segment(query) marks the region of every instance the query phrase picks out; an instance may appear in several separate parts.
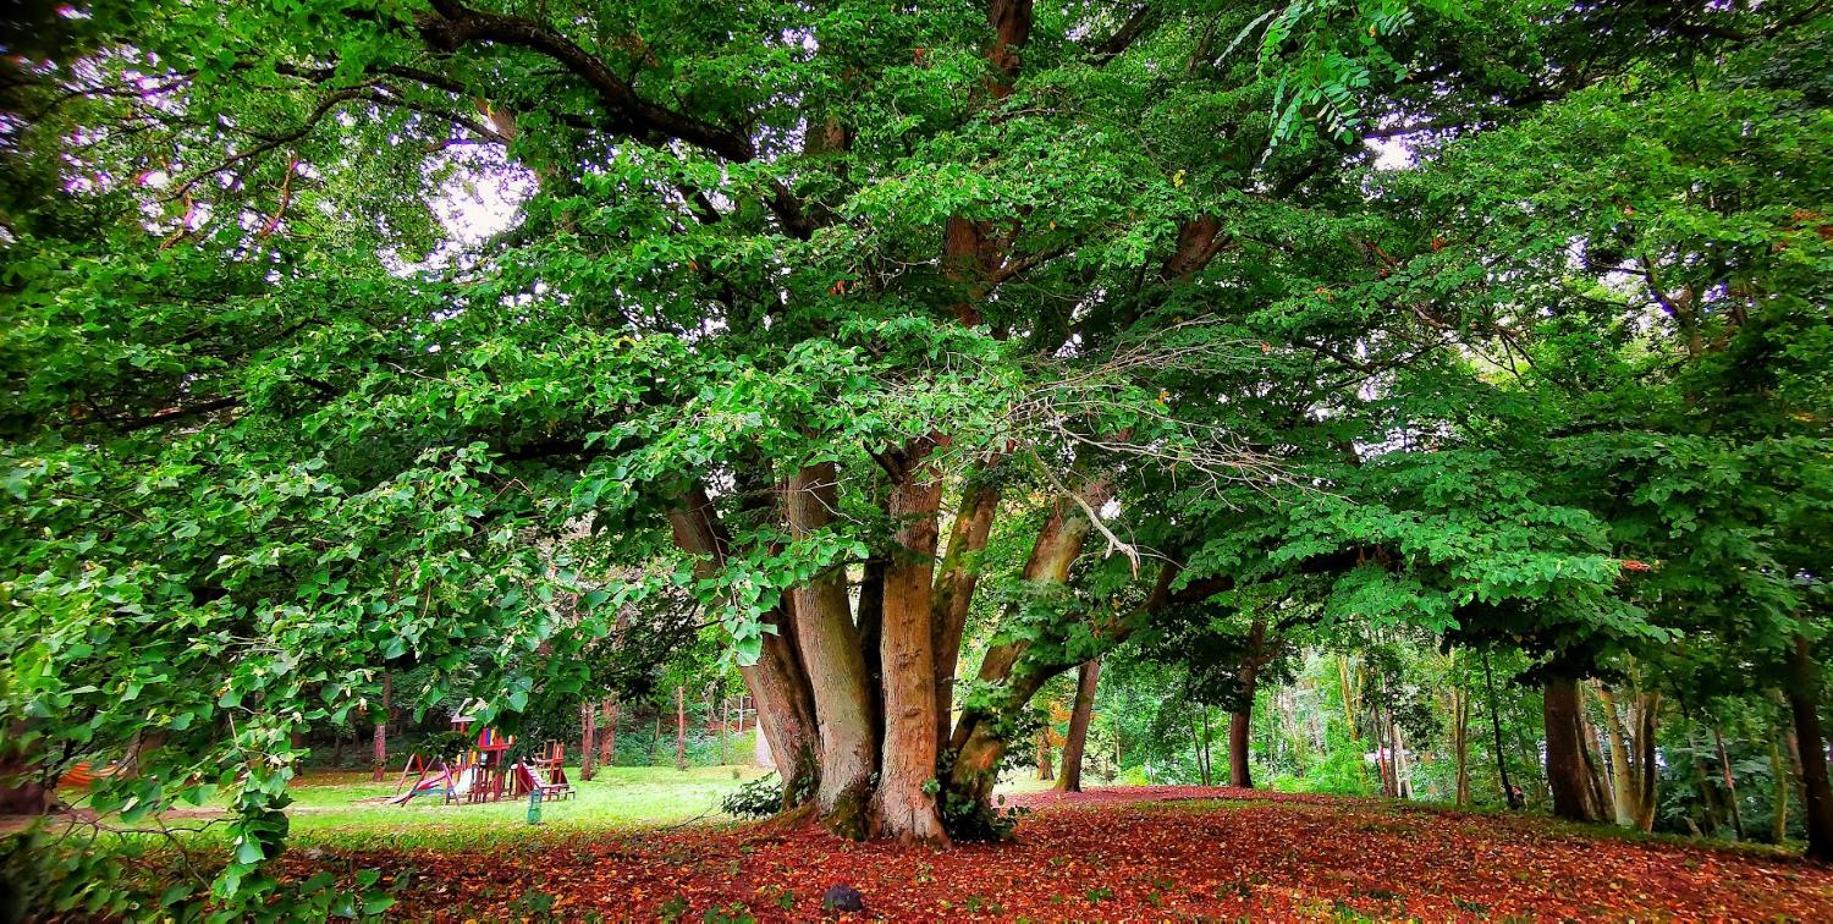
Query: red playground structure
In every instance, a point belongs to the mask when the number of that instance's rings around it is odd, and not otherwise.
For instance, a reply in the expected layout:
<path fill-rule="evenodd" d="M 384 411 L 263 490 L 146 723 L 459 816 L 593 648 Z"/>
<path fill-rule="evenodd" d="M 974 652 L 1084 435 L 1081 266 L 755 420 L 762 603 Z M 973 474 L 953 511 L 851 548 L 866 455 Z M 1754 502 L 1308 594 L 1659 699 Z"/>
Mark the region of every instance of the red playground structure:
<path fill-rule="evenodd" d="M 438 794 L 445 804 L 472 804 L 521 798 L 535 792 L 545 802 L 573 797 L 576 793 L 564 771 L 564 746 L 551 741 L 542 755 L 530 761 L 511 761 L 508 757 L 516 742 L 515 736 L 507 736 L 486 725 L 466 751 L 460 754 L 453 764 L 426 761 L 418 754 L 411 755 L 396 788 L 400 790 L 413 774 L 413 784 L 387 801 L 392 805 L 405 805 L 417 796 Z M 474 721 L 470 716 L 458 715 L 451 721 L 456 731 L 467 734 Z"/>

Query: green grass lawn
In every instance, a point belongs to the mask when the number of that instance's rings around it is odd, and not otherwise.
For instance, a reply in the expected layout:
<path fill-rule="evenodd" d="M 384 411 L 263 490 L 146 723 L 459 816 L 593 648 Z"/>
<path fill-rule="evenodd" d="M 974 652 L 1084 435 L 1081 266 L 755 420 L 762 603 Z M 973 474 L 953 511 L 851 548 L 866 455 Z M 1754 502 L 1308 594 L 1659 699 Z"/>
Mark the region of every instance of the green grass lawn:
<path fill-rule="evenodd" d="M 436 796 L 421 796 L 404 805 L 389 805 L 379 801 L 396 793 L 396 775 L 381 783 L 372 783 L 364 773 L 307 774 L 289 789 L 296 801 L 288 810 L 296 843 L 348 847 L 383 846 L 398 848 L 489 842 L 496 835 L 527 836 L 527 799 L 478 804 L 445 804 Z M 719 802 L 746 782 L 769 772 L 751 766 L 717 766 L 677 770 L 671 767 L 602 767 L 590 782 L 580 781 L 576 767 L 567 771 L 578 794 L 573 798 L 542 803 L 542 829 L 559 833 L 584 830 L 652 828 L 704 819 L 724 819 Z"/>
<path fill-rule="evenodd" d="M 470 846 L 531 836 L 525 799 L 478 804 L 445 804 L 436 796 L 422 796 L 398 807 L 381 801 L 397 792 L 397 774 L 378 784 L 362 772 L 324 772 L 304 774 L 289 790 L 296 802 L 288 809 L 295 846 L 380 847 L 394 848 Z M 567 771 L 578 794 L 570 800 L 543 802 L 541 835 L 586 831 L 639 830 L 694 822 L 731 820 L 720 811 L 720 801 L 746 782 L 771 772 L 745 764 L 677 770 L 671 767 L 601 767 L 591 782 L 580 782 L 576 767 Z M 1027 773 L 999 785 L 999 793 L 1030 792 L 1050 787 Z"/>

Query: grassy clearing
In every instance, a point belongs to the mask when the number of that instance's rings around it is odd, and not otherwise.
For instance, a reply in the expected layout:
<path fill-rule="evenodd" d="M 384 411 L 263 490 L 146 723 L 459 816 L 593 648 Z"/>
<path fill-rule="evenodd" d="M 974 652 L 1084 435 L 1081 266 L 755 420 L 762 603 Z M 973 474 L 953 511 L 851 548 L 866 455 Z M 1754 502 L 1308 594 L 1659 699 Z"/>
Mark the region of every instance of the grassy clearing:
<path fill-rule="evenodd" d="M 418 847 L 474 846 L 508 836 L 522 839 L 532 832 L 526 822 L 527 800 L 510 800 L 481 804 L 445 804 L 435 797 L 420 797 L 401 807 L 380 802 L 397 791 L 395 778 L 375 784 L 359 773 L 305 777 L 291 790 L 297 802 L 289 809 L 296 844 L 351 848 L 380 847 L 399 849 Z M 748 765 L 676 769 L 664 767 L 602 767 L 591 782 L 579 781 L 577 768 L 568 768 L 578 796 L 542 805 L 542 829 L 556 833 L 649 828 L 722 817 L 719 802 L 747 781 L 769 772 Z"/>
<path fill-rule="evenodd" d="M 691 823 L 730 821 L 720 810 L 720 802 L 746 782 L 772 772 L 746 764 L 680 769 L 669 767 L 601 767 L 591 782 L 580 782 L 576 766 L 567 771 L 579 795 L 563 801 L 542 803 L 542 826 L 533 829 L 526 823 L 527 800 L 506 800 L 494 803 L 446 805 L 436 797 L 419 797 L 400 807 L 382 802 L 397 792 L 398 774 L 376 784 L 363 772 L 311 772 L 295 781 L 289 791 L 296 801 L 289 808 L 293 846 L 350 849 L 472 848 L 586 832 L 639 831 Z M 1001 783 L 997 793 L 1011 795 L 1047 790 L 1053 785 L 1027 775 Z M 209 839 L 217 826 L 205 825 L 193 837 Z"/>

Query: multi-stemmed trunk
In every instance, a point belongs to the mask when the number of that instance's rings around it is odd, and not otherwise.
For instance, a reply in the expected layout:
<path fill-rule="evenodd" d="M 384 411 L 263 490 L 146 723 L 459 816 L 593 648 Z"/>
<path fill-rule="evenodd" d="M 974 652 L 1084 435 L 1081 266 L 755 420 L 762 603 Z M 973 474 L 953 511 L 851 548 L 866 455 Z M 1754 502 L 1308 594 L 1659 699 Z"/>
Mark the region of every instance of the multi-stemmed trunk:
<path fill-rule="evenodd" d="M 815 795 L 816 812 L 837 832 L 862 837 L 868 830 L 867 808 L 872 789 L 871 779 L 878 769 L 878 751 L 868 689 L 866 663 L 848 601 L 844 569 L 834 568 L 791 590 L 801 663 L 819 668 L 809 673 L 817 723 L 820 773 Z M 785 506 L 791 538 L 799 541 L 813 536 L 830 525 L 839 506 L 836 466 L 830 462 L 806 466 L 792 478 L 786 492 Z"/>
<path fill-rule="evenodd" d="M 938 542 L 938 516 L 942 486 L 939 476 L 925 460 L 930 445 L 927 441 L 903 454 L 887 506 L 896 529 L 892 558 L 884 572 L 880 651 L 883 677 L 883 755 L 872 811 L 872 827 L 878 833 L 903 840 L 936 843 L 947 842 L 931 781 L 935 777 L 939 746 L 933 595 L 935 554 Z"/>

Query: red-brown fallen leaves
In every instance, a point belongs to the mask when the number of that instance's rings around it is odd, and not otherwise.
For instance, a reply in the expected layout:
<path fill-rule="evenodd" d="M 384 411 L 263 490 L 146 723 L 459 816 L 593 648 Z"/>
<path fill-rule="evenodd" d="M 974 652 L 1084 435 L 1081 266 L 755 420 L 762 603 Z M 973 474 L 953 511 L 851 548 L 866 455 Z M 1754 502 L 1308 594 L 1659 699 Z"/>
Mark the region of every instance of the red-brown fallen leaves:
<path fill-rule="evenodd" d="M 807 826 L 787 830 L 750 826 L 529 844 L 523 852 L 361 854 L 341 858 L 361 866 L 382 866 L 386 882 L 407 874 L 395 914 L 410 918 L 495 920 L 543 911 L 563 920 L 702 920 L 709 910 L 770 921 L 818 919 L 822 891 L 838 883 L 861 891 L 867 912 L 847 919 L 1093 921 L 1422 919 L 1815 921 L 1833 919 L 1833 870 L 1784 858 L 1565 833 L 1542 820 L 1437 811 L 1378 802 L 1215 789 L 1162 788 L 1038 794 L 1018 800 L 1036 808 L 1013 844 L 936 850 L 885 843 L 849 843 Z M 290 871 L 304 874 L 313 864 L 296 859 Z"/>

